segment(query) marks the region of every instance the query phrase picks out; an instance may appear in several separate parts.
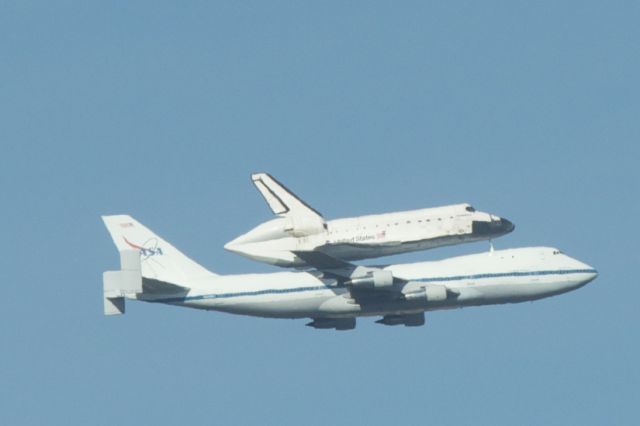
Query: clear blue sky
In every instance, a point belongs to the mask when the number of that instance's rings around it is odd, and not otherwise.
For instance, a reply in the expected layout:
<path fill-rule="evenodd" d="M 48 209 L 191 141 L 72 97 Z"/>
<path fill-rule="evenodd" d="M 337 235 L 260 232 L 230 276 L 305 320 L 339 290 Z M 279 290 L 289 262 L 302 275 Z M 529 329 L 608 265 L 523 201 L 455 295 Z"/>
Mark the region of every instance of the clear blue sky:
<path fill-rule="evenodd" d="M 640 346 L 638 327 L 638 246 L 640 130 L 640 9 L 637 2 L 327 2 L 40 2 L 0 1 L 0 154 L 2 251 L 0 321 L 0 424 L 398 424 L 632 424 L 637 418 Z M 125 317 L 102 317 L 101 272 L 117 266 L 117 253 L 98 216 L 128 212 L 206 266 L 220 273 L 267 272 L 276 270 L 223 251 L 222 244 L 271 216 L 248 178 L 253 171 L 270 171 L 328 218 L 466 202 L 514 220 L 517 231 L 496 241 L 497 248 L 552 245 L 598 268 L 599 279 L 576 292 L 539 302 L 431 313 L 423 328 L 384 327 L 364 318 L 353 332 L 312 331 L 303 320 L 267 320 L 130 302 Z M 488 249 L 486 243 L 391 258 L 393 262 L 436 258 Z"/>

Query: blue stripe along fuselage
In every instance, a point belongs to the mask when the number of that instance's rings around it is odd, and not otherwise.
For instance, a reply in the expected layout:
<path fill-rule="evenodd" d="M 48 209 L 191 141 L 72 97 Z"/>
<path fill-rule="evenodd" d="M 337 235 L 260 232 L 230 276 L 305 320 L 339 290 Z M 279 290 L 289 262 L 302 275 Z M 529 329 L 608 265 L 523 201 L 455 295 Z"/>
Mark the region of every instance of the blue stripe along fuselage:
<path fill-rule="evenodd" d="M 597 273 L 596 269 L 571 269 L 569 270 L 546 270 L 538 271 L 516 272 L 494 273 L 490 273 L 445 277 L 423 278 L 412 280 L 410 281 L 429 282 L 444 282 L 464 280 L 482 279 L 489 278 L 515 277 L 532 276 L 561 275 L 581 273 Z"/>
<path fill-rule="evenodd" d="M 228 298 L 263 295 L 268 294 L 278 294 L 297 293 L 322 290 L 336 288 L 325 285 L 320 285 L 316 286 L 312 286 L 278 289 L 266 289 L 251 291 L 199 295 L 154 299 L 141 299 L 148 302 L 163 303 L 179 303 L 191 301 Z M 511 277 L 537 276 L 560 275 L 587 273 L 597 273 L 596 269 L 569 269 L 567 270 L 550 270 L 519 272 L 489 273 L 443 277 L 438 277 L 411 279 L 409 281 L 430 283 L 435 282 L 449 282 L 465 280 L 470 280 Z"/>

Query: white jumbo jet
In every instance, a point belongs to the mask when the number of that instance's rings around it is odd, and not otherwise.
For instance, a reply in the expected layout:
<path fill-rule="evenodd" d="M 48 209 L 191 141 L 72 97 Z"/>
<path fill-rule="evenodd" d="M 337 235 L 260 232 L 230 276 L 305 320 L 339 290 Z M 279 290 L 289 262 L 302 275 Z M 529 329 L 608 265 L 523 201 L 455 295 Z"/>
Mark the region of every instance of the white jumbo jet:
<path fill-rule="evenodd" d="M 356 316 L 382 316 L 377 322 L 386 325 L 418 326 L 424 324 L 424 311 L 537 300 L 574 290 L 588 283 L 598 275 L 595 269 L 552 248 L 539 247 L 501 250 L 434 261 L 376 267 L 358 266 L 316 251 L 295 253 L 316 269 L 308 271 L 289 271 L 260 274 L 218 275 L 209 271 L 184 255 L 170 244 L 127 215 L 103 216 L 103 220 L 120 254 L 121 270 L 105 272 L 103 276 L 104 292 L 104 314 L 109 315 L 125 313 L 125 299 L 129 299 L 252 316 L 278 318 L 311 318 L 308 326 L 325 329 L 347 330 L 355 327 Z"/>
<path fill-rule="evenodd" d="M 506 219 L 476 210 L 468 204 L 462 204 L 416 210 L 339 219 L 327 221 L 317 212 L 267 173 L 252 174 L 253 182 L 277 218 L 260 224 L 249 232 L 227 243 L 224 248 L 254 260 L 285 267 L 306 267 L 313 266 L 294 252 L 318 251 L 333 257 L 347 261 L 373 258 L 495 238 L 511 232 L 515 226 Z"/>

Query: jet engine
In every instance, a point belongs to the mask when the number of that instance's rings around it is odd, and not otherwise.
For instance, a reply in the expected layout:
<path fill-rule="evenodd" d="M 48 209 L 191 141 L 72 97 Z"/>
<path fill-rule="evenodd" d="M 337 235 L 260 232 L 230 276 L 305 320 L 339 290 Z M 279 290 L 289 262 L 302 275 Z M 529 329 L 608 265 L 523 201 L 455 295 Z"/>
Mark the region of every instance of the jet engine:
<path fill-rule="evenodd" d="M 382 270 L 376 270 L 371 272 L 367 275 L 362 277 L 353 278 L 345 283 L 356 288 L 379 289 L 389 288 L 393 286 L 393 276 L 390 271 Z"/>
<path fill-rule="evenodd" d="M 430 302 L 436 302 L 443 301 L 447 299 L 447 287 L 440 285 L 427 285 L 418 291 L 412 292 L 405 294 L 405 299 L 410 301 L 417 300 L 426 300 Z"/>
<path fill-rule="evenodd" d="M 356 324 L 355 318 L 317 318 L 305 325 L 311 327 L 318 329 L 333 329 L 341 331 L 342 330 L 350 330 L 355 328 Z"/>
<path fill-rule="evenodd" d="M 396 325 L 404 325 L 410 327 L 417 326 L 421 326 L 425 324 L 425 318 L 424 313 L 420 312 L 421 313 L 410 314 L 392 315 L 394 314 L 383 316 L 385 317 L 375 322 L 377 323 L 391 326 Z"/>

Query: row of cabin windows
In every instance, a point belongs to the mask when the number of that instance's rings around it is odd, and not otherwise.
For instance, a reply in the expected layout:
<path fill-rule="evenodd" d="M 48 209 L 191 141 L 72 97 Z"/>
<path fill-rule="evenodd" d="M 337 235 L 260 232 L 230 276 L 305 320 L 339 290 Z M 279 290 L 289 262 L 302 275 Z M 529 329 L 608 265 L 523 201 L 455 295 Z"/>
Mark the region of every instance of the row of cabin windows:
<path fill-rule="evenodd" d="M 400 222 L 396 222 L 394 223 L 387 223 L 386 226 L 387 228 L 392 226 L 398 226 Z M 416 221 L 419 223 L 427 222 L 431 222 L 431 219 L 420 219 Z M 329 234 L 337 233 L 342 231 L 339 229 L 333 231 L 329 231 Z M 361 228 L 359 227 L 355 230 L 366 229 L 368 227 L 364 226 Z M 410 224 L 413 222 L 407 219 L 406 224 Z M 433 219 L 438 221 L 442 221 L 442 218 L 436 218 L 438 219 Z M 376 223 L 375 228 L 379 228 L 381 226 L 377 224 Z M 454 216 L 450 216 L 450 220 L 454 218 Z"/>

